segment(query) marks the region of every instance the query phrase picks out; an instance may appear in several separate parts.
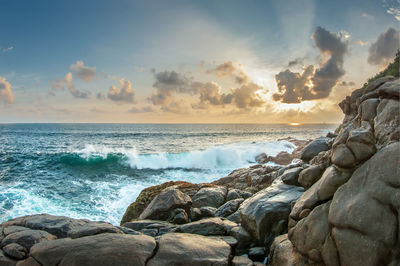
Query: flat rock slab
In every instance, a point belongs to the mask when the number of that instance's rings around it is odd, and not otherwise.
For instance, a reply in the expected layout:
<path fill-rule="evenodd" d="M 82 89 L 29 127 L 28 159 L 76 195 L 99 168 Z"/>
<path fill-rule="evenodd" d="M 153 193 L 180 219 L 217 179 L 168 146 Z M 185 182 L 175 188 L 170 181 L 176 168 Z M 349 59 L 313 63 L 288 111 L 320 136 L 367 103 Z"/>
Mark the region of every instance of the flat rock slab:
<path fill-rule="evenodd" d="M 159 238 L 158 243 L 159 247 L 157 252 L 154 257 L 149 260 L 147 264 L 148 266 L 169 265 L 181 265 L 200 266 L 229 265 L 229 260 L 231 253 L 231 247 L 223 240 L 210 238 L 198 235 L 177 233 L 171 233 L 163 235 Z"/>
<path fill-rule="evenodd" d="M 145 265 L 147 260 L 151 257 L 156 246 L 155 240 L 151 237 L 143 235 L 129 235 L 104 233 L 97 235 L 84 237 L 76 239 L 61 239 L 40 243 L 33 246 L 30 255 L 38 262 L 43 265 L 50 266 L 72 266 L 85 265 L 89 266 L 106 265 Z M 30 264 L 21 263 L 21 266 Z"/>
<path fill-rule="evenodd" d="M 194 222 L 182 225 L 177 228 L 177 232 L 195 234 L 207 236 L 208 235 L 224 235 L 229 234 L 230 230 L 235 227 L 237 226 L 237 224 L 228 220 L 223 220 L 220 218 L 207 218 L 209 219 L 204 219 Z"/>

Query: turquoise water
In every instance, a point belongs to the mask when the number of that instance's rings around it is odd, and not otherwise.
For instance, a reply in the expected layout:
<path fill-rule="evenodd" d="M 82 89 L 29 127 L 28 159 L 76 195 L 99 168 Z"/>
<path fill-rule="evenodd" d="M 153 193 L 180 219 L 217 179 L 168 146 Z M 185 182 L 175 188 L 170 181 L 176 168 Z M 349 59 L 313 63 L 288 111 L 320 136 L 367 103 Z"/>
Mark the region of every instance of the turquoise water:
<path fill-rule="evenodd" d="M 46 212 L 52 214 L 106 221 L 118 224 L 127 206 L 134 201 L 143 188 L 171 180 L 182 180 L 196 183 L 213 181 L 230 173 L 234 169 L 254 164 L 254 157 L 262 152 L 273 156 L 282 151 L 291 151 L 295 148 L 292 143 L 277 140 L 288 136 L 303 139 L 318 137 L 335 129 L 336 125 L 327 124 L 294 126 L 282 125 L 211 125 L 119 124 L 0 124 L 0 222 L 22 215 Z"/>

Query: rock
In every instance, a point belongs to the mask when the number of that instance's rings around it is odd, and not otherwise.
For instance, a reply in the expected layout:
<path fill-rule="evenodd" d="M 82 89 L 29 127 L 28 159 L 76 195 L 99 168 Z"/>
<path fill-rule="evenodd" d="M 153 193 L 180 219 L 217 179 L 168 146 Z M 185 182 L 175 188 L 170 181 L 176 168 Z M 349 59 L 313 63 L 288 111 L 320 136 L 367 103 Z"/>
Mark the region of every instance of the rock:
<path fill-rule="evenodd" d="M 395 80 L 390 82 L 387 82 L 380 87 L 379 86 L 378 92 L 379 96 L 383 97 L 384 98 L 391 98 L 396 99 L 398 100 L 400 96 L 400 79 Z"/>
<path fill-rule="evenodd" d="M 321 251 L 325 240 L 329 233 L 328 214 L 330 202 L 315 207 L 307 217 L 299 221 L 289 232 L 289 238 L 299 252 L 311 258 L 317 262 L 322 262 Z"/>
<path fill-rule="evenodd" d="M 185 210 L 183 209 L 177 208 L 172 212 L 170 221 L 175 224 L 183 224 L 188 222 L 189 220 L 188 216 Z"/>
<path fill-rule="evenodd" d="M 274 266 L 291 266 L 314 265 L 316 264 L 309 263 L 307 258 L 303 256 L 295 250 L 290 240 L 288 238 L 286 233 L 285 235 L 281 235 L 275 238 L 271 246 L 269 257 L 269 265 Z"/>
<path fill-rule="evenodd" d="M 365 94 L 375 90 L 381 86 L 383 84 L 389 81 L 391 81 L 395 79 L 393 76 L 384 76 L 386 77 L 379 78 L 370 83 L 369 84 L 363 91 L 363 94 Z"/>
<path fill-rule="evenodd" d="M 249 249 L 249 251 L 248 255 L 251 260 L 256 261 L 264 261 L 265 256 L 265 251 L 264 247 L 253 247 Z"/>
<path fill-rule="evenodd" d="M 213 188 L 209 187 L 211 188 L 203 188 L 198 191 L 193 197 L 193 206 L 198 208 L 208 206 L 212 207 L 217 208 L 223 204 L 225 200 L 225 198 L 227 191 L 226 189 L 222 187 L 217 187 Z"/>
<path fill-rule="evenodd" d="M 260 164 L 262 164 L 268 162 L 268 155 L 266 153 L 262 153 L 260 154 L 255 157 L 255 161 Z"/>
<path fill-rule="evenodd" d="M 225 218 L 228 220 L 236 223 L 240 223 L 241 222 L 240 218 L 240 214 L 239 211 L 237 211 L 227 217 Z"/>
<path fill-rule="evenodd" d="M 349 148 L 344 144 L 340 144 L 334 148 L 333 153 L 331 159 L 332 163 L 340 167 L 347 168 L 351 168 L 355 166 L 356 161 L 355 157 Z"/>
<path fill-rule="evenodd" d="M 0 265 L 3 266 L 15 266 L 17 262 L 17 261 L 14 260 L 6 256 L 2 250 L 0 248 Z"/>
<path fill-rule="evenodd" d="M 332 132 L 328 132 L 326 136 L 328 138 L 335 138 L 339 135 L 336 133 Z"/>
<path fill-rule="evenodd" d="M 146 261 L 152 256 L 156 246 L 155 240 L 148 236 L 140 235 L 130 235 L 105 233 L 74 239 L 61 239 L 39 243 L 33 246 L 31 250 L 31 256 L 42 265 L 61 265 L 125 265 L 146 265 Z"/>
<path fill-rule="evenodd" d="M 249 192 L 237 189 L 230 189 L 227 194 L 226 201 L 228 201 L 241 198 L 246 199 L 252 196 L 253 194 Z"/>
<path fill-rule="evenodd" d="M 240 205 L 244 200 L 245 199 L 240 198 L 238 199 L 232 200 L 227 202 L 218 208 L 215 213 L 215 216 L 224 217 L 226 217 L 232 214 L 237 210 Z"/>
<path fill-rule="evenodd" d="M 294 203 L 301 195 L 303 191 L 303 188 L 286 185 L 280 181 L 257 193 L 243 202 L 239 209 L 241 219 L 243 227 L 254 237 L 256 242 L 260 244 L 265 244 L 268 248 L 275 236 L 280 234 L 286 230 L 287 226 L 287 218 L 290 212 L 292 203 Z"/>
<path fill-rule="evenodd" d="M 368 159 L 376 152 L 375 141 L 372 131 L 360 129 L 362 130 L 353 130 L 351 131 L 348 139 L 346 144 L 349 149 L 351 150 L 357 161 L 357 162 L 361 162 L 367 159 Z"/>
<path fill-rule="evenodd" d="M 313 165 L 301 171 L 299 175 L 298 180 L 299 184 L 305 188 L 308 188 L 312 186 L 321 176 L 323 172 L 323 168 L 319 165 Z"/>
<path fill-rule="evenodd" d="M 398 232 L 398 214 L 400 210 L 400 206 L 398 198 L 400 194 L 399 188 L 400 184 L 399 174 L 400 170 L 399 164 L 400 158 L 400 143 L 396 142 L 385 147 L 379 151 L 355 171 L 349 181 L 338 189 L 333 198 L 329 212 L 329 222 L 333 228 L 332 231 L 332 237 L 337 246 L 338 256 L 341 265 L 359 265 L 360 263 L 364 265 L 395 265 L 399 263 L 400 251 L 397 246 Z"/>
<path fill-rule="evenodd" d="M 120 224 L 124 224 L 125 222 L 129 222 L 133 220 L 137 219 L 144 210 L 157 195 L 167 188 L 171 188 L 172 187 L 179 190 L 184 193 L 191 197 L 200 189 L 202 185 L 208 186 L 211 184 L 201 184 L 203 185 L 196 184 L 192 184 L 187 182 L 179 181 L 171 181 L 158 185 L 149 187 L 141 191 L 135 202 L 129 205 L 124 214 Z"/>
<path fill-rule="evenodd" d="M 235 248 L 237 246 L 238 242 L 239 241 L 235 238 L 231 236 L 209 236 L 209 238 L 214 239 L 219 239 L 224 241 L 228 244 L 233 248 Z"/>
<path fill-rule="evenodd" d="M 319 154 L 320 152 L 328 150 L 329 148 L 328 142 L 329 138 L 319 138 L 306 145 L 302 151 L 301 155 L 301 159 L 306 162 L 310 161 L 313 158 Z"/>
<path fill-rule="evenodd" d="M 123 233 L 123 231 L 116 227 L 108 223 L 104 222 L 91 222 L 81 226 L 73 229 L 68 233 L 69 237 L 74 238 L 79 238 L 84 236 L 88 236 L 103 233 Z"/>
<path fill-rule="evenodd" d="M 237 248 L 242 249 L 246 248 L 251 244 L 252 240 L 252 238 L 250 234 L 241 226 L 237 226 L 233 228 L 232 228 L 229 234 L 234 237 L 238 241 L 238 245 Z"/>
<path fill-rule="evenodd" d="M 39 214 L 37 215 L 33 215 L 25 216 L 10 220 L 2 224 L 4 228 L 5 227 L 14 226 L 23 226 L 35 230 L 42 230 L 47 232 L 60 238 L 67 237 L 72 230 L 78 227 L 85 225 L 91 221 L 86 220 L 82 220 L 61 216 L 55 216 L 47 214 Z"/>
<path fill-rule="evenodd" d="M 247 257 L 243 256 L 235 256 L 232 261 L 232 266 L 252 266 L 254 265 L 252 260 Z"/>
<path fill-rule="evenodd" d="M 199 209 L 201 214 L 201 218 L 215 217 L 215 214 L 217 210 L 217 208 L 211 207 L 202 207 Z"/>
<path fill-rule="evenodd" d="M 199 208 L 191 208 L 190 213 L 191 221 L 196 221 L 201 219 L 202 217 L 202 216 L 201 212 Z"/>
<path fill-rule="evenodd" d="M 192 202 L 191 198 L 177 189 L 171 189 L 161 193 L 157 195 L 140 215 L 138 219 L 144 219 L 165 220 L 169 218 L 171 212 L 175 209 L 180 208 L 189 211 L 191 206 Z"/>
<path fill-rule="evenodd" d="M 211 235 L 225 235 L 229 234 L 230 230 L 238 225 L 228 220 L 223 220 L 220 218 L 208 218 L 206 219 L 202 219 L 202 220 L 182 225 L 177 228 L 177 232 L 187 233 L 194 234 L 202 235 L 206 236 Z"/>
<path fill-rule="evenodd" d="M 131 229 L 123 226 L 118 226 L 118 227 L 124 234 L 137 235 L 141 235 L 141 233 L 137 231 Z"/>
<path fill-rule="evenodd" d="M 299 173 L 303 170 L 303 167 L 297 167 L 286 170 L 282 175 L 281 178 L 284 183 L 290 185 L 299 185 L 298 180 Z"/>
<path fill-rule="evenodd" d="M 3 248 L 4 253 L 11 257 L 12 258 L 19 260 L 21 260 L 27 257 L 28 252 L 26 248 L 16 243 L 10 243 L 12 244 L 8 244 L 5 246 Z"/>
<path fill-rule="evenodd" d="M 224 241 L 217 239 L 208 238 L 203 236 L 188 234 L 169 233 L 160 237 L 158 241 L 158 250 L 154 256 L 150 259 L 146 265 L 150 266 L 163 265 L 189 265 L 193 266 L 208 265 L 229 265 L 229 258 L 231 254 L 231 247 Z"/>
<path fill-rule="evenodd" d="M 21 226 L 11 226 L 13 225 L 6 227 L 3 229 L 3 233 L 5 237 L 6 236 L 13 233 L 27 230 L 31 230 L 31 229 Z"/>
<path fill-rule="evenodd" d="M 382 99 L 377 108 L 377 115 L 374 120 L 374 130 L 377 144 L 384 145 L 389 142 L 389 137 L 400 125 L 400 105 L 398 100 L 386 99 Z"/>
<path fill-rule="evenodd" d="M 376 109 L 379 104 L 380 100 L 375 98 L 373 98 L 363 101 L 361 106 L 362 112 L 361 119 L 365 121 L 368 121 L 373 122 L 374 119 L 376 115 Z"/>
<path fill-rule="evenodd" d="M 175 229 L 177 227 L 176 226 L 168 222 L 163 221 L 145 220 L 138 220 L 140 221 L 128 222 L 123 224 L 123 227 L 129 228 L 130 229 L 148 234 L 153 234 L 155 231 L 156 235 L 159 235 L 160 233 L 164 233 L 169 232 Z"/>
<path fill-rule="evenodd" d="M 56 239 L 56 236 L 50 234 L 45 231 L 37 230 L 22 230 L 24 231 L 20 231 L 9 234 L 3 239 L 1 243 L 1 247 L 3 247 L 7 245 L 12 243 L 16 243 L 24 247 L 29 251 L 32 246 L 37 243 L 43 242 Z"/>

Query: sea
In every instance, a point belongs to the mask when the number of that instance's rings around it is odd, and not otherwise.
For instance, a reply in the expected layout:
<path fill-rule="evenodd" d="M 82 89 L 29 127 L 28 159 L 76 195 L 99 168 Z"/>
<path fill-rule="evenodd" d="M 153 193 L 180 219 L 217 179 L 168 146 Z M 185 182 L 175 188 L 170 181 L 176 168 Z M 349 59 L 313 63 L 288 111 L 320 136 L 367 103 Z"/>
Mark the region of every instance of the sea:
<path fill-rule="evenodd" d="M 211 182 L 227 175 L 235 169 L 255 164 L 255 156 L 263 152 L 273 156 L 282 151 L 292 152 L 296 145 L 281 139 L 291 137 L 298 139 L 309 139 L 322 136 L 336 128 L 336 124 L 307 124 L 303 125 L 271 124 L 0 124 L 0 223 L 19 216 L 41 213 L 105 221 L 118 225 L 128 205 L 136 199 L 142 189 L 171 180 L 175 181 L 180 180 L 194 183 Z"/>

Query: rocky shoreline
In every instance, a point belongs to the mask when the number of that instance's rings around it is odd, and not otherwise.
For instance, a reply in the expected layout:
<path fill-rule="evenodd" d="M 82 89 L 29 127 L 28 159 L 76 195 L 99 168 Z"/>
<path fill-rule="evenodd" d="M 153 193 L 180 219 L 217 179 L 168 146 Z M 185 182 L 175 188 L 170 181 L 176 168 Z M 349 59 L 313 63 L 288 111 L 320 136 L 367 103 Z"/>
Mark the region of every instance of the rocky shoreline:
<path fill-rule="evenodd" d="M 373 81 L 366 87 L 354 91 L 339 104 L 345 116 L 337 134 L 332 133 L 310 142 L 296 141 L 297 148 L 292 154 L 282 153 L 273 158 L 261 153 L 255 160 L 259 163 L 248 168 L 238 169 L 227 176 L 212 183 L 194 184 L 179 181 L 166 183 L 144 189 L 135 201 L 127 209 L 119 227 L 105 222 L 95 222 L 45 214 L 20 217 L 0 224 L 0 265 L 236 265 L 400 265 L 400 107 L 399 102 L 400 80 L 387 76 Z M 273 166 L 264 164 L 271 161 L 279 165 Z"/>

